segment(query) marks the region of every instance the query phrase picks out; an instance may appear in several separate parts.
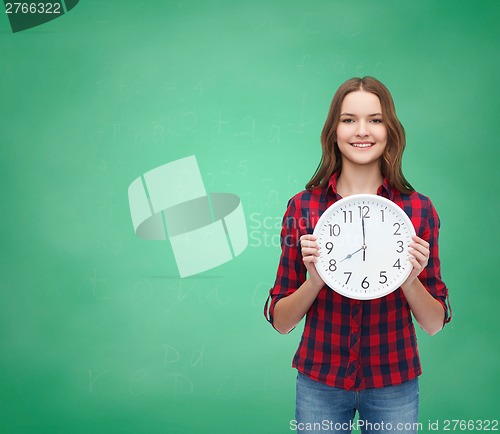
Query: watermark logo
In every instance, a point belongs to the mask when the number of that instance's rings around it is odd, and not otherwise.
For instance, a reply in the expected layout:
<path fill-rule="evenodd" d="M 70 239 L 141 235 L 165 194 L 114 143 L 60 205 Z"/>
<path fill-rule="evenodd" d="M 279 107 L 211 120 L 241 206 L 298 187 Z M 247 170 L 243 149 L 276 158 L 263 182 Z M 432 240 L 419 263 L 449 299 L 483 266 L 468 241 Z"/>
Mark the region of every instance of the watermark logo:
<path fill-rule="evenodd" d="M 79 0 L 49 0 L 27 1 L 8 1 L 4 0 L 5 12 L 7 14 L 13 33 L 18 32 L 32 28 L 53 20 L 62 16 L 74 8 L 79 2 Z"/>
<path fill-rule="evenodd" d="M 248 245 L 248 235 L 240 197 L 229 193 L 213 193 L 207 194 L 195 156 L 190 156 L 166 164 L 149 171 L 132 182 L 128 189 L 130 211 L 135 232 L 141 238 L 149 240 L 170 240 L 180 276 L 187 277 L 216 267 L 232 259 L 242 253 Z"/>

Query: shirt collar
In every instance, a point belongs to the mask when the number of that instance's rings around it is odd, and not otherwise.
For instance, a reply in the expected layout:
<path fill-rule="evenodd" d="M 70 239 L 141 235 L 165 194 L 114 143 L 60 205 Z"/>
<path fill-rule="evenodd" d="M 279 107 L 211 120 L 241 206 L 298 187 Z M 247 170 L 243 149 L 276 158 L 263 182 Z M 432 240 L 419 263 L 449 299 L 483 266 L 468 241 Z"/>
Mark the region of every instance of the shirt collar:
<path fill-rule="evenodd" d="M 394 200 L 394 194 L 393 190 L 390 186 L 387 178 L 384 178 L 383 182 L 377 191 L 377 195 L 379 195 L 387 198 L 390 200 Z M 339 200 L 341 197 L 337 192 L 336 187 L 339 175 L 339 172 L 334 172 L 331 176 L 328 183 L 327 190 L 328 192 L 330 189 Z"/>
<path fill-rule="evenodd" d="M 389 184 L 387 178 L 384 178 L 382 185 L 378 188 L 377 193 L 377 195 L 383 196 L 392 201 L 394 200 L 394 191 Z"/>
<path fill-rule="evenodd" d="M 333 192 L 337 199 L 337 200 L 340 199 L 340 195 L 337 192 L 336 187 L 339 174 L 339 172 L 334 172 L 331 176 L 329 180 L 327 188 L 327 193 L 330 189 Z"/>

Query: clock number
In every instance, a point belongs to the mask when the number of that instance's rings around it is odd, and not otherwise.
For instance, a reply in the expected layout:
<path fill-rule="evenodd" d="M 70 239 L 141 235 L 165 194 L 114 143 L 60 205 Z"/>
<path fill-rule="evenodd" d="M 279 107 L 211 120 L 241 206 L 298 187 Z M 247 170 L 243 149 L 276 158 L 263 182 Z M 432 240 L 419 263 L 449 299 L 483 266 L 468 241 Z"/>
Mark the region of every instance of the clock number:
<path fill-rule="evenodd" d="M 331 224 L 329 225 L 330 229 L 330 236 L 338 236 L 340 233 L 340 226 L 338 224 L 332 225 Z"/>
<path fill-rule="evenodd" d="M 369 282 L 365 279 L 367 279 L 367 276 L 366 276 L 361 283 L 362 288 L 364 289 L 368 289 L 369 287 Z"/>
<path fill-rule="evenodd" d="M 393 266 L 395 268 L 401 269 L 400 260 L 399 257 Z"/>
<path fill-rule="evenodd" d="M 403 241 L 399 240 L 398 239 L 398 243 L 397 241 L 399 248 L 395 251 L 398 253 L 402 253 L 404 249 L 403 246 Z M 400 249 L 402 250 L 399 250 Z"/>
<path fill-rule="evenodd" d="M 345 211 L 344 209 L 343 213 L 344 217 L 344 223 L 347 223 L 347 217 L 349 214 L 349 223 L 352 223 L 352 211 Z"/>
<path fill-rule="evenodd" d="M 329 271 L 333 271 L 332 272 L 337 270 L 336 264 L 336 260 L 335 259 L 331 259 L 329 262 Z"/>
<path fill-rule="evenodd" d="M 382 284 L 386 283 L 387 281 L 386 271 L 381 271 L 380 274 L 380 278 L 379 283 Z"/>
<path fill-rule="evenodd" d="M 328 253 L 329 255 L 332 251 L 334 246 L 332 242 L 327 242 L 325 245 L 325 246 L 328 250 Z"/>
<path fill-rule="evenodd" d="M 352 272 L 344 272 L 344 274 L 348 274 L 347 280 L 346 280 L 345 284 L 346 284 L 348 283 L 350 278 L 352 274 Z"/>
<path fill-rule="evenodd" d="M 380 210 L 381 214 L 381 220 L 383 224 L 385 221 L 385 217 L 384 210 Z"/>
<path fill-rule="evenodd" d="M 360 213 L 360 218 L 370 218 L 369 213 L 370 208 L 367 206 L 358 206 Z"/>
<path fill-rule="evenodd" d="M 401 226 L 399 223 L 395 223 L 394 222 L 393 227 L 397 226 L 397 228 L 394 233 L 393 235 L 401 235 L 401 233 L 399 233 L 399 230 Z"/>

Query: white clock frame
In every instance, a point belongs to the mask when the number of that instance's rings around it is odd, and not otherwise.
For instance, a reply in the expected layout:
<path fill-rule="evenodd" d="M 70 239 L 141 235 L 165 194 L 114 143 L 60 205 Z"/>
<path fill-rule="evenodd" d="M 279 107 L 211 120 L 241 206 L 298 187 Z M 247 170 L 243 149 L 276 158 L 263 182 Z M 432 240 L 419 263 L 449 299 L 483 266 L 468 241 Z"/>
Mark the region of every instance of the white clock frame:
<path fill-rule="evenodd" d="M 346 297 L 362 300 L 368 300 L 386 296 L 400 287 L 408 277 L 413 267 L 408 258 L 409 254 L 408 249 L 415 231 L 412 222 L 404 210 L 395 203 L 381 196 L 369 194 L 355 194 L 342 199 L 330 206 L 320 217 L 313 232 L 320 247 L 320 255 L 315 267 L 327 286 Z"/>

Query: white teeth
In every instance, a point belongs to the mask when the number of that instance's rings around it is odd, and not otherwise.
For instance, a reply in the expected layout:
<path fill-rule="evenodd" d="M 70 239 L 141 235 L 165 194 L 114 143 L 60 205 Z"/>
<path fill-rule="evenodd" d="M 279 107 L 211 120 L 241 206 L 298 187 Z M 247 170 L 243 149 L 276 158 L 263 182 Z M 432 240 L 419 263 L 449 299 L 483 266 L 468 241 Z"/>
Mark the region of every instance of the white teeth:
<path fill-rule="evenodd" d="M 365 148 L 373 146 L 373 143 L 352 143 L 351 145 L 355 147 L 361 148 Z"/>

